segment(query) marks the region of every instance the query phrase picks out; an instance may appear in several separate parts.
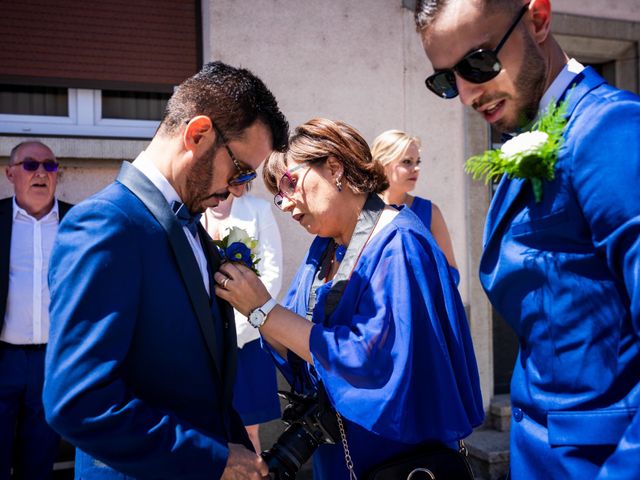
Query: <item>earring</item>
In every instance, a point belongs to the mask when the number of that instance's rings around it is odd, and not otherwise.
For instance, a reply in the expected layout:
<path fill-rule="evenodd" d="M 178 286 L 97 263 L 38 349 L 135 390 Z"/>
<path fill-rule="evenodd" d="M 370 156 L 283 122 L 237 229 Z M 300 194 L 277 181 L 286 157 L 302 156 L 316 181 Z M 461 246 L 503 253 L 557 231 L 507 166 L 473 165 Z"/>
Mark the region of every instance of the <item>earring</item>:
<path fill-rule="evenodd" d="M 338 177 L 335 182 L 338 192 L 341 192 L 342 190 L 342 186 L 341 177 Z"/>

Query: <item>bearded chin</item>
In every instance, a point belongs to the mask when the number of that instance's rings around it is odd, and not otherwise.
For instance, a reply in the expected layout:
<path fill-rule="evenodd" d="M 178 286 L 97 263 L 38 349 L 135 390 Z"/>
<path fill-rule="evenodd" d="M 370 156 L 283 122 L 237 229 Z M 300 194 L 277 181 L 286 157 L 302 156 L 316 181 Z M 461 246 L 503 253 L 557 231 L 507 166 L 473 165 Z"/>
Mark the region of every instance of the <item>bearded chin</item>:
<path fill-rule="evenodd" d="M 207 151 L 198 158 L 191 170 L 187 176 L 186 181 L 187 190 L 189 198 L 184 200 L 184 202 L 192 213 L 202 213 L 205 209 L 203 206 L 206 199 L 210 197 L 210 189 L 213 181 L 215 168 L 213 159 L 218 148 L 216 145 L 212 145 Z"/>

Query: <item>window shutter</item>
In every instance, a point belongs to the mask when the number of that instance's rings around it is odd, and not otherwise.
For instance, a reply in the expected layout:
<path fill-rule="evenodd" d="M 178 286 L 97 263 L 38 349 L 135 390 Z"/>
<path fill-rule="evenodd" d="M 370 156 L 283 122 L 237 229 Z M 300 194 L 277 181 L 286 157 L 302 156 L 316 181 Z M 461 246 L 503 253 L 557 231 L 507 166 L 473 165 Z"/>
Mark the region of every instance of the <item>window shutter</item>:
<path fill-rule="evenodd" d="M 0 83 L 117 90 L 171 92 L 173 87 L 196 72 L 201 64 L 201 51 L 200 2 L 196 0 L 102 0 L 93 2 L 73 0 L 9 0 L 0 2 Z"/>

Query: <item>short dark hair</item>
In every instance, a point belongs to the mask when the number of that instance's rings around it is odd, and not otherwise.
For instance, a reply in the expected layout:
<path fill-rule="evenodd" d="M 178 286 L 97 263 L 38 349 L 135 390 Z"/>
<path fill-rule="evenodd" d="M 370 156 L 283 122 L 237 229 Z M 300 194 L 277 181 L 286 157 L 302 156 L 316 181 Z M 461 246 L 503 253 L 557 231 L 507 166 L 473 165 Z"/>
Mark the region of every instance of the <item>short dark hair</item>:
<path fill-rule="evenodd" d="M 271 131 L 273 148 L 280 151 L 286 147 L 288 135 L 288 123 L 279 108 L 274 96 L 260 79 L 247 69 L 236 68 L 219 61 L 208 63 L 195 75 L 187 79 L 177 87 L 168 102 L 158 131 L 160 134 L 175 135 L 186 122 L 197 115 L 208 115 L 224 133 L 227 140 L 236 139 L 257 120 L 262 121 Z"/>
<path fill-rule="evenodd" d="M 417 0 L 414 15 L 417 31 L 420 32 L 429 27 L 446 5 L 447 6 L 452 0 Z M 521 0 L 484 0 L 483 3 L 488 12 L 492 12 L 498 8 L 506 9 L 509 11 L 514 11 L 523 6 Z"/>
<path fill-rule="evenodd" d="M 289 142 L 289 147 L 284 153 L 274 152 L 268 158 L 263 168 L 263 178 L 268 189 L 275 194 L 278 190 L 278 182 L 286 167 L 287 163 L 292 162 L 299 163 L 332 157 L 342 164 L 344 171 L 344 179 L 348 187 L 355 193 L 380 193 L 389 187 L 384 169 L 380 164 L 373 162 L 371 153 L 367 143 L 358 131 L 346 123 L 322 118 L 314 118 L 296 128 Z"/>
<path fill-rule="evenodd" d="M 30 145 L 39 145 L 49 150 L 53 153 L 50 147 L 42 142 L 37 140 L 27 140 L 22 142 L 21 142 L 14 146 L 11 150 L 9 156 L 9 165 L 13 165 L 16 161 L 19 151 L 24 147 Z"/>

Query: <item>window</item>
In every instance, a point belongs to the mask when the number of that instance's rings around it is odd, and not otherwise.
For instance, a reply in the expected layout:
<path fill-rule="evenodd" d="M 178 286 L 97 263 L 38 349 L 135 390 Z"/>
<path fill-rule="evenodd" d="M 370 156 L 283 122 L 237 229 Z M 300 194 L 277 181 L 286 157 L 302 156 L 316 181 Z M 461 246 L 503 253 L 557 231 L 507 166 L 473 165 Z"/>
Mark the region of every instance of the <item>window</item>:
<path fill-rule="evenodd" d="M 0 113 L 11 115 L 61 116 L 69 116 L 68 99 L 68 89 L 51 87 L 28 87 L 16 85 L 0 85 Z"/>
<path fill-rule="evenodd" d="M 0 88 L 0 132 L 14 134 L 32 134 L 107 137 L 140 138 L 151 138 L 157 128 L 170 94 L 113 90 L 102 90 L 12 85 L 2 84 Z"/>
<path fill-rule="evenodd" d="M 22 134 L 149 138 L 153 135 L 173 87 L 198 71 L 202 60 L 201 5 L 199 0 L 106 0 L 80 3 L 68 0 L 22 0 L 2 3 L 0 19 L 0 101 L 0 134 Z"/>

